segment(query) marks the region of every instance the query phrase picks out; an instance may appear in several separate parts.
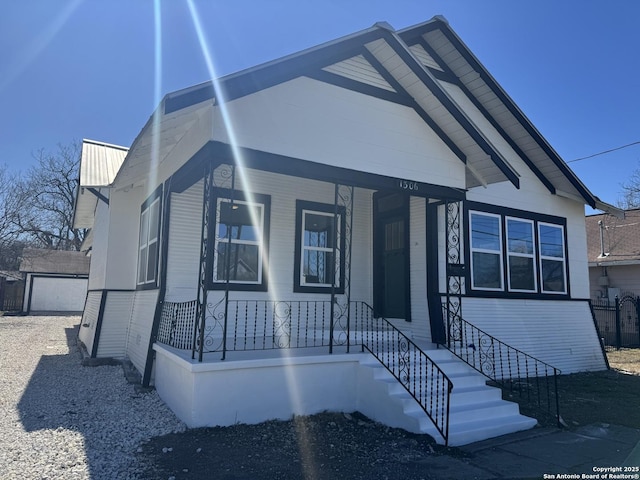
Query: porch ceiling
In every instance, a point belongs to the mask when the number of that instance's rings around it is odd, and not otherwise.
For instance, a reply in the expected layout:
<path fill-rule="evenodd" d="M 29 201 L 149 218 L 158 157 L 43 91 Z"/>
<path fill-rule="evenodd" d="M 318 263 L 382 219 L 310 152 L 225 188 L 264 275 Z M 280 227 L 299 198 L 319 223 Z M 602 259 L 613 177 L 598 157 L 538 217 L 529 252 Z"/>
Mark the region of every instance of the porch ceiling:
<path fill-rule="evenodd" d="M 123 166 L 118 173 L 114 183 L 117 188 L 136 183 L 147 178 L 150 172 L 157 170 L 189 132 L 204 115 L 211 114 L 213 99 L 208 99 L 202 102 L 177 110 L 164 113 L 164 103 L 171 100 L 168 95 L 147 122 L 133 143 L 130 149 Z M 202 141 L 198 148 L 205 144 L 211 138 L 210 131 Z"/>

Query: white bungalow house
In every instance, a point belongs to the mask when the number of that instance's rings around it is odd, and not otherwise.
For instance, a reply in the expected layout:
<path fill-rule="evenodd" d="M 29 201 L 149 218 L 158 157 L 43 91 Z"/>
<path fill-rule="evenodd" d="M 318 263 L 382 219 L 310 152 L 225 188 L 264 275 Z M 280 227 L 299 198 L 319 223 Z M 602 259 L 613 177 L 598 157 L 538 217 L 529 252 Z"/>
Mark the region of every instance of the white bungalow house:
<path fill-rule="evenodd" d="M 502 400 L 500 390 L 487 386 L 488 378 L 535 398 L 556 414 L 555 374 L 607 368 L 590 312 L 584 204 L 614 213 L 585 187 L 491 76 L 441 16 L 399 32 L 384 23 L 310 49 L 166 96 L 131 146 L 122 165 L 95 212 L 89 291 L 79 336 L 93 356 L 127 357 L 174 411 L 189 426 L 252 423 L 327 410 L 361 412 L 386 424 L 433 435 L 440 442 L 456 445 L 532 427 L 537 421 L 520 414 L 517 405 Z"/>

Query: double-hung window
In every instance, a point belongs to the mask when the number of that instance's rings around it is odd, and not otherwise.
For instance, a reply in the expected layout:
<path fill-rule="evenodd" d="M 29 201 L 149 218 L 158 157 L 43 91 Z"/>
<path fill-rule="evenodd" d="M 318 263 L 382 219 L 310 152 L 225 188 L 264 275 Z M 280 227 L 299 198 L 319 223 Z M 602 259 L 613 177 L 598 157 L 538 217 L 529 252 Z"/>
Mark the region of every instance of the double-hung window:
<path fill-rule="evenodd" d="M 543 293 L 566 293 L 566 278 L 564 236 L 562 226 L 539 222 L 538 227 L 540 258 L 540 266 L 542 289 Z"/>
<path fill-rule="evenodd" d="M 484 210 L 468 210 L 470 280 L 471 290 L 478 292 L 505 292 L 505 294 L 567 294 L 567 266 L 565 244 L 565 224 L 564 219 L 547 215 L 539 215 L 507 208 L 498 208 L 488 205 L 472 204 Z"/>
<path fill-rule="evenodd" d="M 161 189 L 158 189 L 142 206 L 140 220 L 138 261 L 138 267 L 137 286 L 151 288 L 157 285 L 160 221 Z"/>
<path fill-rule="evenodd" d="M 503 290 L 502 273 L 502 244 L 501 240 L 502 234 L 501 219 L 499 215 L 477 212 L 470 212 L 470 227 L 471 269 L 472 273 L 471 278 L 473 288 L 487 290 Z"/>
<path fill-rule="evenodd" d="M 270 202 L 268 196 L 255 194 L 245 197 L 236 192 L 241 199 L 224 198 L 220 197 L 216 199 L 216 212 L 212 276 L 213 288 L 224 288 L 227 283 L 234 289 L 255 290 L 266 290 L 266 277 L 264 269 L 267 246 L 268 219 Z"/>
<path fill-rule="evenodd" d="M 297 206 L 296 240 L 294 274 L 294 290 L 301 292 L 323 292 L 333 288 L 337 291 L 342 291 L 344 279 L 343 237 L 344 225 L 344 207 L 339 208 L 337 214 L 334 205 L 320 204 L 314 202 L 298 201 Z"/>
<path fill-rule="evenodd" d="M 507 241 L 507 255 L 508 287 L 510 291 L 525 292 L 536 292 L 535 257 L 534 222 L 530 220 L 508 217 L 506 219 Z"/>

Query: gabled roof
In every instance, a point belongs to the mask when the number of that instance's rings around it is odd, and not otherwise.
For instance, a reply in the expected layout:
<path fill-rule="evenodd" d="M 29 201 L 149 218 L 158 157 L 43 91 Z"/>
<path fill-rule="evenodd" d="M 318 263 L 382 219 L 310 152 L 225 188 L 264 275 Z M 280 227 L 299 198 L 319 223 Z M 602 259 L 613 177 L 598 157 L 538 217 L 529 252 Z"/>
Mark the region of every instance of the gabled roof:
<path fill-rule="evenodd" d="M 99 191 L 100 187 L 106 187 L 112 184 L 126 156 L 128 149 L 120 146 L 84 139 L 82 145 L 82 153 L 79 170 L 79 186 L 76 194 L 73 224 L 75 228 L 91 228 L 93 225 L 95 209 L 100 196 Z"/>
<path fill-rule="evenodd" d="M 466 188 L 500 182 L 509 181 L 519 188 L 519 174 L 504 156 L 505 148 L 491 143 L 486 129 L 488 124 L 503 137 L 499 142 L 508 144 L 523 160 L 550 192 L 589 204 L 595 208 L 615 208 L 604 204 L 587 189 L 544 139 L 452 30 L 442 17 L 435 17 L 427 22 L 397 32 L 387 23 L 377 23 L 373 27 L 249 69 L 167 95 L 136 139 L 116 181 L 122 177 L 134 183 L 148 172 L 151 162 L 150 147 L 155 142 L 160 162 L 202 117 L 206 116 L 215 103 L 228 102 L 296 78 L 304 76 L 411 107 L 466 166 Z M 467 109 L 471 105 L 480 112 L 475 123 Z"/>
<path fill-rule="evenodd" d="M 414 50 L 421 49 L 429 59 L 424 65 L 435 73 L 440 69 L 439 82 L 457 84 L 493 125 L 551 193 L 572 198 L 580 198 L 591 207 L 614 212 L 619 215 L 620 211 L 614 207 L 606 204 L 590 192 L 587 188 L 561 158 L 470 50 L 452 29 L 443 17 L 437 16 L 430 21 L 402 30 L 398 35 Z"/>
<path fill-rule="evenodd" d="M 608 214 L 600 214 L 587 216 L 585 220 L 587 236 L 588 260 L 590 266 L 601 265 L 623 265 L 640 264 L 640 209 L 625 210 L 624 219 Z"/>
<path fill-rule="evenodd" d="M 19 271 L 29 273 L 42 273 L 55 274 L 78 275 L 88 275 L 89 271 L 90 257 L 87 257 L 84 253 L 75 251 L 50 250 L 42 249 L 33 249 L 29 248 L 23 250 L 22 258 Z"/>

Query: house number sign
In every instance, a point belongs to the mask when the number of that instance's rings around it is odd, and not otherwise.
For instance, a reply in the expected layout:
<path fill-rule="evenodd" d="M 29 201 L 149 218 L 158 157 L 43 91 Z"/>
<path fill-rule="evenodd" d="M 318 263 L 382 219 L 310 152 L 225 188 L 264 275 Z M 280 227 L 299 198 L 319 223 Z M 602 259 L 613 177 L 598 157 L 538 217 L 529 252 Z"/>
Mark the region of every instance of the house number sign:
<path fill-rule="evenodd" d="M 398 180 L 399 184 L 399 187 L 404 190 L 417 191 L 418 191 L 419 187 L 419 186 L 418 182 L 407 180 L 400 179 Z"/>

